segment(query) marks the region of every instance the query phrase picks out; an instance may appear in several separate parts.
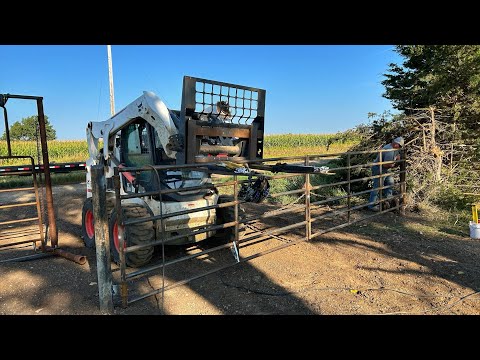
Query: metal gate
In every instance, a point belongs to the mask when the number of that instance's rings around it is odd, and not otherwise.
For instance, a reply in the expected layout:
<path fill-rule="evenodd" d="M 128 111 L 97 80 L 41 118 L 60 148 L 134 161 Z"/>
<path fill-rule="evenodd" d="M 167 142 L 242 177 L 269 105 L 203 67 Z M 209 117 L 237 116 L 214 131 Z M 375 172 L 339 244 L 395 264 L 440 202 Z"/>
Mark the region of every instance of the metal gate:
<path fill-rule="evenodd" d="M 1 252 L 0 263 L 31 260 L 52 255 L 58 255 L 81 264 L 86 263 L 86 257 L 73 254 L 58 248 L 58 234 L 53 199 L 44 112 L 43 107 L 43 97 L 26 95 L 0 94 L 0 106 L 4 111 L 5 133 L 7 148 L 7 156 L 0 156 L 0 161 L 11 159 L 29 159 L 31 164 L 26 168 L 4 167 L 0 173 L 1 176 L 32 174 L 32 186 L 0 190 L 0 250 L 6 250 Z M 38 157 L 42 159 L 43 164 L 36 167 L 32 156 L 12 156 L 7 109 L 6 104 L 9 99 L 34 100 L 37 106 L 38 126 L 38 133 L 41 149 L 41 157 L 39 152 Z M 39 189 L 36 173 L 44 173 L 45 201 L 40 202 Z M 31 242 L 36 253 L 24 256 L 20 247 Z M 11 200 L 11 194 L 15 194 L 26 192 L 24 196 L 20 196 L 20 200 Z M 47 217 L 42 215 L 42 208 L 46 208 Z M 48 234 L 43 231 L 48 229 Z M 49 240 L 51 245 L 46 245 Z M 35 205 L 35 211 L 31 211 Z M 47 226 L 44 228 L 44 220 Z M 24 210 L 23 214 L 19 210 Z"/>
<path fill-rule="evenodd" d="M 273 173 L 257 172 L 252 177 L 266 176 L 272 186 L 269 198 L 272 203 L 267 205 L 248 203 L 239 196 L 240 187 L 252 180 L 245 175 L 228 173 L 231 179 L 189 188 L 189 190 L 216 189 L 232 195 L 232 201 L 172 213 L 129 218 L 124 218 L 122 201 L 129 199 L 139 199 L 157 196 L 161 204 L 163 196 L 186 189 L 172 189 L 121 194 L 120 188 L 123 177 L 144 172 L 152 172 L 159 183 L 162 172 L 169 170 L 190 170 L 219 174 L 218 170 L 212 171 L 208 163 L 175 166 L 153 166 L 130 168 L 116 168 L 114 177 L 116 222 L 119 226 L 113 232 L 111 220 L 109 225 L 105 196 L 106 183 L 103 166 L 92 166 L 92 176 L 98 279 L 101 310 L 108 313 L 113 309 L 112 287 L 119 298 L 123 307 L 156 294 L 163 294 L 168 290 L 224 269 L 294 245 L 304 241 L 311 241 L 328 232 L 370 219 L 384 213 L 395 211 L 404 214 L 406 184 L 405 180 L 406 168 L 405 150 L 401 149 L 401 160 L 389 162 L 372 162 L 372 155 L 392 150 L 365 151 L 244 161 L 252 169 L 268 168 L 266 164 L 286 161 L 298 164 L 300 160 L 305 165 L 330 165 L 324 174 Z M 230 222 L 199 225 L 179 234 L 166 229 L 165 223 L 169 218 L 207 211 L 215 212 L 218 208 L 234 207 L 234 219 Z M 205 245 L 188 254 L 176 254 L 168 245 L 186 236 L 193 236 L 233 228 L 233 238 L 229 242 L 218 245 Z M 199 257 L 210 257 L 214 252 L 225 251 L 232 250 L 230 261 L 222 264 L 211 264 L 201 271 L 185 272 L 186 276 L 182 279 L 169 280 L 166 276 L 166 270 Z M 128 227 L 147 223 L 156 230 L 150 239 L 139 244 L 126 243 L 125 237 Z M 127 267 L 126 256 L 135 252 L 154 247 L 160 248 L 159 254 L 148 264 L 137 268 Z M 139 279 L 153 274 L 162 275 L 161 286 L 145 292 L 131 291 L 131 284 Z M 395 162 L 399 167 L 393 172 L 372 176 L 370 172 L 372 166 Z M 116 236 L 119 251 L 118 266 L 110 261 L 111 236 Z M 378 178 L 379 199 L 369 203 L 368 196 L 372 190 L 367 183 Z M 287 191 L 275 191 L 274 182 L 288 178 L 289 185 Z M 249 246 L 268 242 L 268 249 L 252 253 L 245 253 Z M 363 212 L 366 206 L 379 204 L 380 211 L 372 213 Z M 277 218 L 286 214 L 280 227 L 275 220 L 269 227 L 264 220 Z M 395 184 L 384 186 L 383 181 L 388 175 L 396 178 Z M 394 189 L 393 197 L 387 199 L 382 196 L 383 189 Z M 245 217 L 240 216 L 240 205 L 248 207 L 250 215 Z M 332 161 L 332 156 L 342 160 L 343 167 Z M 294 237 L 286 238 L 280 235 L 287 232 Z M 328 176 L 335 176 L 333 181 L 328 181 Z"/>
<path fill-rule="evenodd" d="M 10 249 L 12 250 L 28 243 L 32 243 L 34 250 L 39 248 L 44 252 L 44 233 L 41 207 L 37 179 L 35 171 L 31 170 L 30 174 L 32 178 L 32 186 L 7 189 L 0 189 L 0 250 Z M 34 159 L 29 156 L 0 156 L 0 161 L 14 159 L 28 159 L 34 170 Z M 19 192 L 26 194 L 20 197 L 24 201 L 15 201 L 9 200 L 11 194 L 18 194 Z M 29 210 L 35 207 L 35 213 Z M 8 175 L 14 175 L 17 173 L 13 172 Z"/>

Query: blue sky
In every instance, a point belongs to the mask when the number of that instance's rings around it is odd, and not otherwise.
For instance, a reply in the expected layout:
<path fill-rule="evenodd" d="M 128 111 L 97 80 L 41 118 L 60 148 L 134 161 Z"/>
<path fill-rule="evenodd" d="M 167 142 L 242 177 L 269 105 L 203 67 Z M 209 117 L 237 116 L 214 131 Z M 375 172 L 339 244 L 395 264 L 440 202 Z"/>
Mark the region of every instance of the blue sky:
<path fill-rule="evenodd" d="M 380 82 L 390 62 L 400 62 L 400 58 L 393 50 L 393 45 L 290 45 L 256 45 L 252 46 L 240 45 L 188 45 L 113 45 L 112 50 L 115 97 L 115 107 L 117 111 L 141 95 L 144 90 L 154 91 L 170 108 L 180 109 L 183 76 L 187 75 L 266 89 L 266 101 L 265 128 L 267 134 L 296 133 L 331 133 L 348 129 L 368 121 L 366 113 L 392 110 L 390 102 L 380 95 L 385 91 Z M 58 139 L 85 139 L 85 128 L 88 121 L 102 121 L 110 116 L 107 54 L 106 45 L 54 45 L 10 46 L 0 45 L 0 93 L 6 93 L 43 96 L 45 113 L 56 130 Z M 10 99 L 7 104 L 10 125 L 24 117 L 36 114 L 36 102 Z M 4 132 L 3 113 L 0 122 L 0 133 Z"/>

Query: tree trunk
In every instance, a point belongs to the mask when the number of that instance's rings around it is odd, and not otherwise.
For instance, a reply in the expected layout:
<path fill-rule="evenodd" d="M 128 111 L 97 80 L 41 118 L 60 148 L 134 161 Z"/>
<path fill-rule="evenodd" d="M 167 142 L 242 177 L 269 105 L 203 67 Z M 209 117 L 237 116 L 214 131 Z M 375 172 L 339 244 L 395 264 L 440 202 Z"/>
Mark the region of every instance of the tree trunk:
<path fill-rule="evenodd" d="M 436 141 L 435 137 L 436 133 L 436 124 L 434 111 L 436 110 L 432 107 L 430 107 L 431 121 L 431 140 L 430 149 L 434 156 L 434 178 L 435 182 L 441 181 L 442 158 L 442 152 L 440 148 L 436 145 Z"/>

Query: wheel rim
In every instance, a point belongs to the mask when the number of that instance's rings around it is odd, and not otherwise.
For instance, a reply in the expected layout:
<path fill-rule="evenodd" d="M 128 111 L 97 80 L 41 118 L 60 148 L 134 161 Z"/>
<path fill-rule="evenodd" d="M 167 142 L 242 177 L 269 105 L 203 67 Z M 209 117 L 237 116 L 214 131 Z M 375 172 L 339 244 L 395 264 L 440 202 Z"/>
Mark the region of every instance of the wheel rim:
<path fill-rule="evenodd" d="M 115 248 L 118 253 L 120 253 L 120 247 L 119 242 L 118 229 L 117 222 L 115 222 L 113 226 L 113 237 Z M 124 249 L 126 248 L 126 244 L 124 241 Z"/>
<path fill-rule="evenodd" d="M 91 210 L 87 210 L 86 214 L 85 227 L 87 235 L 90 239 L 94 237 L 95 232 L 94 227 L 94 220 L 93 213 Z"/>

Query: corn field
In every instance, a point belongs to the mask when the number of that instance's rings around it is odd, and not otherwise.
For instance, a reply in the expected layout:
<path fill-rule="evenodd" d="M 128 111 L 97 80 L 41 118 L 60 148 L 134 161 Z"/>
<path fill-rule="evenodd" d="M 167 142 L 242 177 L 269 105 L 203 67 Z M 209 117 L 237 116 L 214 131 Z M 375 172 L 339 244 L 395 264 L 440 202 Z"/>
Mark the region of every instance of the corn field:
<path fill-rule="evenodd" d="M 55 140 L 53 141 L 48 141 L 48 146 L 49 160 L 51 163 L 55 162 L 59 163 L 70 162 L 78 162 L 85 161 L 88 157 L 87 141 L 71 140 Z M 37 141 L 11 141 L 11 145 L 12 155 L 33 156 L 35 163 L 39 163 L 38 156 L 42 156 L 40 143 L 37 150 Z M 1 166 L 25 164 L 29 164 L 26 159 L 14 160 L 16 159 L 0 160 Z M 0 144 L 0 156 L 6 156 L 8 152 L 6 142 L 2 141 Z"/>
<path fill-rule="evenodd" d="M 271 135 L 265 136 L 265 141 L 264 145 L 265 151 L 264 156 L 268 157 L 316 154 L 327 152 L 342 152 L 358 142 L 355 137 L 345 133 L 338 133 L 336 134 L 293 134 Z M 48 142 L 49 159 L 51 163 L 81 162 L 86 160 L 88 156 L 87 142 L 79 140 L 56 140 Z M 37 142 L 33 141 L 11 141 L 12 155 L 22 155 L 33 156 L 35 163 L 39 163 L 37 152 Z M 17 160 L 12 159 L 8 160 L 0 160 L 0 166 L 27 164 L 29 163 L 24 159 Z M 0 141 L 0 156 L 7 156 L 7 146 L 5 141 Z M 41 158 L 41 151 L 40 144 L 38 144 L 39 149 L 38 153 Z"/>
<path fill-rule="evenodd" d="M 277 147 L 287 148 L 298 147 L 311 147 L 328 146 L 332 144 L 348 144 L 352 145 L 359 141 L 353 134 L 346 133 L 324 134 L 291 134 L 269 135 L 265 136 L 264 148 Z"/>

